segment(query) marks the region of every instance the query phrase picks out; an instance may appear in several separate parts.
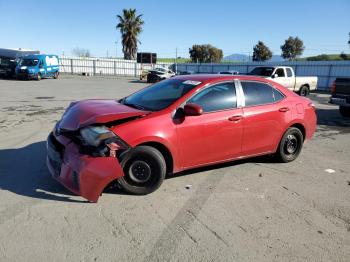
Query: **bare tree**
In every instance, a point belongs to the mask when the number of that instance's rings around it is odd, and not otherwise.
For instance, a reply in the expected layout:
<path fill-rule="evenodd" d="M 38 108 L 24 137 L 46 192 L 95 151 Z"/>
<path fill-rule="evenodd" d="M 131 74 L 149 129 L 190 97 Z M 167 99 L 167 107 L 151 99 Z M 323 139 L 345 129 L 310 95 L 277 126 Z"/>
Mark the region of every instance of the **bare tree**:
<path fill-rule="evenodd" d="M 75 56 L 82 57 L 90 57 L 91 55 L 90 56 L 90 52 L 89 50 L 84 48 L 77 47 L 73 49 L 72 52 Z"/>

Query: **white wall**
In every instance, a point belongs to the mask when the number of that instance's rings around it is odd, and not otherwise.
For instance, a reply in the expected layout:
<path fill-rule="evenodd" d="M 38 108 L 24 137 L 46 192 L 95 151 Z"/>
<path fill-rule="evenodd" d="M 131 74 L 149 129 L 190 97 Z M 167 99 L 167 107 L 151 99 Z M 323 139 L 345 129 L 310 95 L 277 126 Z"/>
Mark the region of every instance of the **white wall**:
<path fill-rule="evenodd" d="M 60 72 L 65 73 L 76 74 L 89 73 L 92 75 L 118 75 L 131 76 L 138 77 L 143 69 L 150 69 L 157 65 L 167 67 L 172 65 L 172 63 L 157 63 L 156 65 L 144 64 L 141 65 L 134 60 L 113 59 L 103 58 L 90 58 L 68 57 L 60 57 Z"/>

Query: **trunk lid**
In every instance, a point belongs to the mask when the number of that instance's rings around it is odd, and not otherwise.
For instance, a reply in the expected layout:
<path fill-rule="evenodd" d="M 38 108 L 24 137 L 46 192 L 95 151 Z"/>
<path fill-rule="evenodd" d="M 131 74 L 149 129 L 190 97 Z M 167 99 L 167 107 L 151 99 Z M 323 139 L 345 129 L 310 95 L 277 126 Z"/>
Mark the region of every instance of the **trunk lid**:
<path fill-rule="evenodd" d="M 136 117 L 139 116 L 143 116 L 149 113 L 149 111 L 146 111 L 135 109 L 117 102 L 116 100 L 108 99 L 110 100 L 104 99 L 93 100 L 84 100 L 76 102 L 71 103 L 63 115 L 59 125 L 63 129 L 73 131 L 86 126 L 93 124 L 102 123 L 106 123 L 123 119 Z"/>

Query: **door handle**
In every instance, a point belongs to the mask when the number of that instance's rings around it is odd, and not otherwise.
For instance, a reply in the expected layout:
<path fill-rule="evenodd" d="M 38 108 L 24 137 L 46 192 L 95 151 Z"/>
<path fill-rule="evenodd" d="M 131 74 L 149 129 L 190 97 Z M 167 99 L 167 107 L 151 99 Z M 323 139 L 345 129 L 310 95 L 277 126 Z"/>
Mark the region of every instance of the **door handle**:
<path fill-rule="evenodd" d="M 290 110 L 288 107 L 283 107 L 278 110 L 281 112 L 286 112 Z"/>
<path fill-rule="evenodd" d="M 230 121 L 234 121 L 235 122 L 239 121 L 244 117 L 241 115 L 234 115 L 236 116 L 232 116 L 227 119 Z"/>

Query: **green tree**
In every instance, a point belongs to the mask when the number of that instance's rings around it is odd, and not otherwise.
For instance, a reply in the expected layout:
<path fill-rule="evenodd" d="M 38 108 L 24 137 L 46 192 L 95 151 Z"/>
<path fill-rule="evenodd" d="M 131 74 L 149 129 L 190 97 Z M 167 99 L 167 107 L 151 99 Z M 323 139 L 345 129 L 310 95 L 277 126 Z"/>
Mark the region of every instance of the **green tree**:
<path fill-rule="evenodd" d="M 270 49 L 261 41 L 259 41 L 257 45 L 254 46 L 253 51 L 253 61 L 265 61 L 271 59 L 272 55 L 272 53 Z"/>
<path fill-rule="evenodd" d="M 215 47 L 209 44 L 204 44 L 206 45 L 193 45 L 189 50 L 190 57 L 192 61 L 193 62 L 208 63 L 212 62 L 214 63 L 218 63 L 222 60 L 223 56 L 223 54 L 222 50 Z"/>
<path fill-rule="evenodd" d="M 117 31 L 119 29 L 121 34 L 124 57 L 124 59 L 136 59 L 137 47 L 138 43 L 141 43 L 138 39 L 139 34 L 142 32 L 142 26 L 145 22 L 141 19 L 142 15 L 136 15 L 136 9 L 123 9 L 123 15 L 117 15 L 119 22 L 116 27 Z"/>
<path fill-rule="evenodd" d="M 340 58 L 344 60 L 348 60 L 348 58 L 349 60 L 348 55 L 343 52 L 339 55 L 340 57 Z"/>
<path fill-rule="evenodd" d="M 281 56 L 285 59 L 292 60 L 296 58 L 302 54 L 305 48 L 303 44 L 303 41 L 297 37 L 294 38 L 290 36 L 289 38 L 285 40 L 285 43 L 281 46 L 282 54 Z"/>

